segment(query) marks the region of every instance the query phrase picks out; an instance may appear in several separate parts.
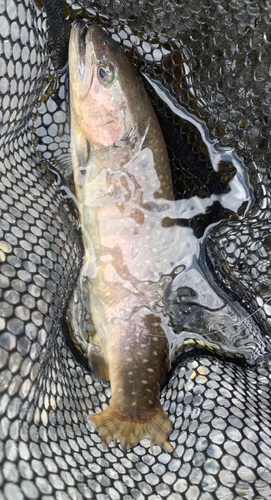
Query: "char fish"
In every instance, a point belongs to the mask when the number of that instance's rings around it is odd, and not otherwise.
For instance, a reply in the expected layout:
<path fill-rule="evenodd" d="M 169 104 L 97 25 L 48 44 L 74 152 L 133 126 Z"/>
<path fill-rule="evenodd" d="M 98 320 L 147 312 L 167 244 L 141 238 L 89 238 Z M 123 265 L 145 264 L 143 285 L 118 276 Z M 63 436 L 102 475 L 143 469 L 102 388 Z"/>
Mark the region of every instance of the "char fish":
<path fill-rule="evenodd" d="M 161 383 L 169 367 L 169 351 L 163 316 L 157 313 L 157 301 L 162 299 L 161 277 L 166 273 L 169 265 L 164 254 L 167 244 L 159 214 L 159 208 L 163 200 L 173 200 L 173 188 L 165 143 L 155 114 L 143 86 L 123 50 L 98 26 L 76 21 L 72 26 L 69 47 L 70 97 L 71 121 L 71 145 L 73 169 L 86 257 L 91 309 L 96 332 L 89 353 L 89 360 L 95 380 L 108 379 L 111 385 L 112 395 L 110 406 L 103 412 L 89 416 L 91 423 L 99 430 L 103 444 L 107 445 L 112 440 L 119 440 L 124 449 L 129 449 L 144 437 L 148 437 L 152 444 L 158 444 L 169 452 L 174 449 L 167 440 L 172 428 L 172 423 L 161 406 L 159 399 Z"/>

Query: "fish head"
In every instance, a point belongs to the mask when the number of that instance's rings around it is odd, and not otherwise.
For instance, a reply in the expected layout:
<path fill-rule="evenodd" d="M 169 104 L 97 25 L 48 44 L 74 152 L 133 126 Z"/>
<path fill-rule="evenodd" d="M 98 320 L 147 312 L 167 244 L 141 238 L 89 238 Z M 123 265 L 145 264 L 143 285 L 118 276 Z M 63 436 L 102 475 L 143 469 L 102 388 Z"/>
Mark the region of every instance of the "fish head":
<path fill-rule="evenodd" d="M 72 123 L 85 137 L 93 148 L 99 149 L 109 147 L 129 135 L 136 125 L 136 120 L 140 106 L 140 99 L 138 99 L 139 85 L 138 79 L 134 70 L 120 46 L 101 28 L 96 25 L 89 25 L 83 21 L 79 21 L 72 24 L 69 47 L 70 97 Z"/>

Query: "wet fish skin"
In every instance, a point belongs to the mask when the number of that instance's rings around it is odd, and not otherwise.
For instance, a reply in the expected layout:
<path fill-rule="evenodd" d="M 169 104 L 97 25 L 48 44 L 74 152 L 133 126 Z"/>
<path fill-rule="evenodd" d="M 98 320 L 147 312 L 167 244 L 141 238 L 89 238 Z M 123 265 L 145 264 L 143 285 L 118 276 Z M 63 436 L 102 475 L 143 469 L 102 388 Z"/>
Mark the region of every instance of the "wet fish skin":
<path fill-rule="evenodd" d="M 160 317 L 148 299 L 150 285 L 157 284 L 164 271 L 155 267 L 155 256 L 159 254 L 159 236 L 154 247 L 148 243 L 149 234 L 152 229 L 152 208 L 156 198 L 173 199 L 173 190 L 166 148 L 158 122 L 143 86 L 121 48 L 101 29 L 95 25 L 89 26 L 77 22 L 72 26 L 69 48 L 71 125 L 71 148 L 76 192 L 80 207 L 80 215 L 88 269 L 91 309 L 96 332 L 89 355 L 94 379 L 110 379 L 112 394 L 110 406 L 99 414 L 90 416 L 90 420 L 99 431 L 105 446 L 113 439 L 118 440 L 124 448 L 129 449 L 145 436 L 169 451 L 174 450 L 167 440 L 173 425 L 160 405 L 159 394 L 162 380 L 169 367 L 168 346 L 165 330 Z M 160 232 L 159 222 L 153 230 Z"/>

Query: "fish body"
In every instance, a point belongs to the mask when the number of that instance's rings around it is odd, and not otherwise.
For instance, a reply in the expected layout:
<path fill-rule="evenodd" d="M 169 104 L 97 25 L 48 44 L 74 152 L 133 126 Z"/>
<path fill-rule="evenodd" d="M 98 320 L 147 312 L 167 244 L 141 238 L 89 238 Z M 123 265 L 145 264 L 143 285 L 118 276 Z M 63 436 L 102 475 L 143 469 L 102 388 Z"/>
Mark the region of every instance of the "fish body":
<path fill-rule="evenodd" d="M 87 263 L 92 316 L 96 331 L 89 354 L 94 380 L 110 379 L 112 394 L 110 406 L 103 412 L 90 416 L 90 420 L 99 431 L 105 446 L 113 439 L 118 440 L 124 448 L 129 449 L 146 436 L 169 451 L 173 449 L 167 440 L 173 424 L 162 409 L 159 399 L 161 383 L 169 367 L 168 343 L 161 315 L 157 313 L 156 303 L 160 300 L 159 285 L 161 277 L 165 274 L 166 258 L 162 255 L 167 245 L 164 240 L 161 219 L 157 218 L 157 202 L 163 200 L 173 200 L 172 182 L 165 143 L 156 117 L 143 86 L 123 51 L 103 30 L 95 25 L 88 26 L 83 22 L 75 22 L 71 30 L 69 53 L 71 125 L 71 144 L 73 169 Z"/>

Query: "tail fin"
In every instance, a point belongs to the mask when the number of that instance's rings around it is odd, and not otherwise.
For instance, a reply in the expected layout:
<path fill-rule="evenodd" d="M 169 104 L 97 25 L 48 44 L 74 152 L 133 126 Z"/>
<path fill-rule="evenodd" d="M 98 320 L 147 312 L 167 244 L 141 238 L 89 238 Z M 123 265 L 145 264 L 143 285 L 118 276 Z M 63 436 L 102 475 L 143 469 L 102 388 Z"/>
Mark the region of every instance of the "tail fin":
<path fill-rule="evenodd" d="M 167 416 L 166 412 L 161 408 L 160 402 L 152 411 L 148 419 L 144 416 L 140 415 L 134 415 L 130 417 L 129 414 L 124 414 L 119 411 L 112 401 L 110 406 L 104 411 L 98 414 L 88 416 L 90 421 L 100 433 L 103 445 L 105 449 L 112 439 L 119 440 L 122 447 L 127 450 L 136 445 L 142 438 L 147 437 L 151 439 L 151 445 L 157 444 L 170 453 L 174 450 L 172 446 L 167 440 L 172 428 L 172 423 Z"/>

